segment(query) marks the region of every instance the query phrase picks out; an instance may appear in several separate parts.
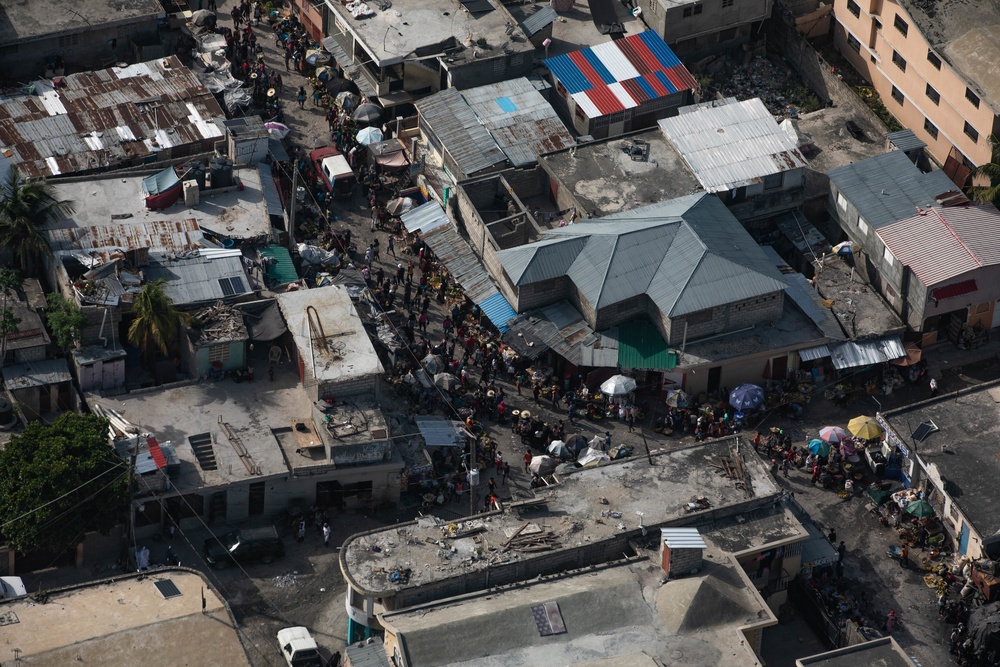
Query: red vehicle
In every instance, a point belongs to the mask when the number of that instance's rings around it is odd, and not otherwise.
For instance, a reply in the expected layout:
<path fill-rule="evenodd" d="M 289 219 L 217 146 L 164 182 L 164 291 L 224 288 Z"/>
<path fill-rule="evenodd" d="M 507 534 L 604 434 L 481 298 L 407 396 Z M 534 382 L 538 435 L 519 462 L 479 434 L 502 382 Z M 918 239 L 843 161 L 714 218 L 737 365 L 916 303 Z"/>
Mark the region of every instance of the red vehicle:
<path fill-rule="evenodd" d="M 331 146 L 313 150 L 310 154 L 310 158 L 319 178 L 331 195 L 338 199 L 350 198 L 353 194 L 357 181 L 356 175 L 345 157 L 335 148 Z"/>

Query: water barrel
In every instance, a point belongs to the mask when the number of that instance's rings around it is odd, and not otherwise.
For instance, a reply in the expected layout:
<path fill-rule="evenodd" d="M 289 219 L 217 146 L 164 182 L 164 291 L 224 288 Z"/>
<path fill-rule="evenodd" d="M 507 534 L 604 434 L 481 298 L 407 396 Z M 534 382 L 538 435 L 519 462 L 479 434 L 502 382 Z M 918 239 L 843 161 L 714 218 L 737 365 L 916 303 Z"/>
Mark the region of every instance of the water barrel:
<path fill-rule="evenodd" d="M 233 177 L 233 163 L 229 158 L 222 156 L 217 156 L 211 160 L 210 166 L 211 180 L 214 188 L 220 188 L 229 187 L 234 184 Z"/>
<path fill-rule="evenodd" d="M 6 397 L 0 396 L 0 425 L 5 425 L 9 424 L 13 421 L 14 417 L 13 407 L 10 401 Z"/>
<path fill-rule="evenodd" d="M 205 165 L 198 161 L 192 161 L 185 164 L 182 169 L 183 181 L 195 180 L 198 184 L 199 189 L 205 189 L 206 183 L 206 172 Z"/>

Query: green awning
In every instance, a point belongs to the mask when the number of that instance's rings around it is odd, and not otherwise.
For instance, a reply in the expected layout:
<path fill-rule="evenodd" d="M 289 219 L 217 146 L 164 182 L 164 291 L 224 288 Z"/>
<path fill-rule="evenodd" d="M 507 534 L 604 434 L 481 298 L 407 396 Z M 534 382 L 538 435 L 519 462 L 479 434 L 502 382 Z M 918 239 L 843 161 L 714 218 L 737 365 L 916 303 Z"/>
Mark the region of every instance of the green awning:
<path fill-rule="evenodd" d="M 277 263 L 271 263 L 267 268 L 268 286 L 278 286 L 296 282 L 299 278 L 289 252 L 285 247 L 278 245 L 269 245 L 259 251 L 261 258 L 274 259 Z"/>
<path fill-rule="evenodd" d="M 637 321 L 619 326 L 618 365 L 624 369 L 638 369 L 671 370 L 677 366 L 678 360 L 678 354 L 670 350 L 653 324 L 646 321 Z"/>

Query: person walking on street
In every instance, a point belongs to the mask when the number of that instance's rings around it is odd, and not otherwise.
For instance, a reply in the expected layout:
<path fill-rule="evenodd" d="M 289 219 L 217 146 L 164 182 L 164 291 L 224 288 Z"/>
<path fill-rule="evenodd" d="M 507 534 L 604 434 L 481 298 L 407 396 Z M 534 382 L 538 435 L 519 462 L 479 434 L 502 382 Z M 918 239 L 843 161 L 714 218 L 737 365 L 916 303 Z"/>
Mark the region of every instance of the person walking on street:
<path fill-rule="evenodd" d="M 930 378 L 930 396 L 935 397 L 938 392 L 938 384 L 935 378 Z"/>
<path fill-rule="evenodd" d="M 301 519 L 298 525 L 296 538 L 298 543 L 303 543 L 306 533 L 306 523 L 304 519 Z"/>
<path fill-rule="evenodd" d="M 304 109 L 304 104 L 306 100 L 307 96 L 306 92 L 304 88 L 300 86 L 297 95 L 297 101 L 300 109 Z"/>
<path fill-rule="evenodd" d="M 332 531 L 329 523 L 325 521 L 322 527 L 323 541 L 324 547 L 329 547 L 329 543 Z"/>
<path fill-rule="evenodd" d="M 390 234 L 387 241 L 387 250 L 392 256 L 394 258 L 396 257 L 394 243 L 394 237 Z"/>
<path fill-rule="evenodd" d="M 502 477 L 501 485 L 506 486 L 510 475 L 510 464 L 508 461 L 504 461 L 501 473 Z"/>
<path fill-rule="evenodd" d="M 531 450 L 526 450 L 523 459 L 524 464 L 526 473 L 530 471 L 530 464 L 532 460 L 533 456 L 532 455 Z"/>
<path fill-rule="evenodd" d="M 891 635 L 894 628 L 896 624 L 896 613 L 894 610 L 890 610 L 885 621 L 884 626 L 885 630 L 887 634 Z"/>
<path fill-rule="evenodd" d="M 909 567 L 908 548 L 905 544 L 901 547 L 899 561 L 900 567 L 905 569 Z"/>

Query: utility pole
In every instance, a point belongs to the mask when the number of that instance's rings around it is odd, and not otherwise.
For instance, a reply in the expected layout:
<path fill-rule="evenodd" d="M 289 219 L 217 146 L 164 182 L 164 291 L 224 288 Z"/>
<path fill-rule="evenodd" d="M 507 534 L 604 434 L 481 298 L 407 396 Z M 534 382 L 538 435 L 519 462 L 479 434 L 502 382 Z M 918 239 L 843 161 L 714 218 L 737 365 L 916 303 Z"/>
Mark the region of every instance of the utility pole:
<path fill-rule="evenodd" d="M 478 465 L 477 446 L 478 438 L 473 436 L 471 440 L 470 458 L 468 467 L 469 471 L 470 514 L 471 516 L 476 514 L 476 509 L 478 490 Z M 473 470 L 476 471 L 475 475 L 476 479 L 474 480 Z"/>
<path fill-rule="evenodd" d="M 291 254 L 295 249 L 295 217 L 298 193 L 297 192 L 298 187 L 299 171 L 297 160 L 293 169 L 293 177 L 290 196 L 290 200 L 288 220 L 288 248 Z"/>
<path fill-rule="evenodd" d="M 124 556 L 122 560 L 123 573 L 129 573 L 129 547 L 133 540 L 134 528 L 134 514 L 133 493 L 134 473 L 136 465 L 138 450 L 138 437 L 136 437 L 135 445 L 129 447 L 130 456 L 127 483 L 127 502 L 125 519 L 126 527 L 125 535 Z"/>

